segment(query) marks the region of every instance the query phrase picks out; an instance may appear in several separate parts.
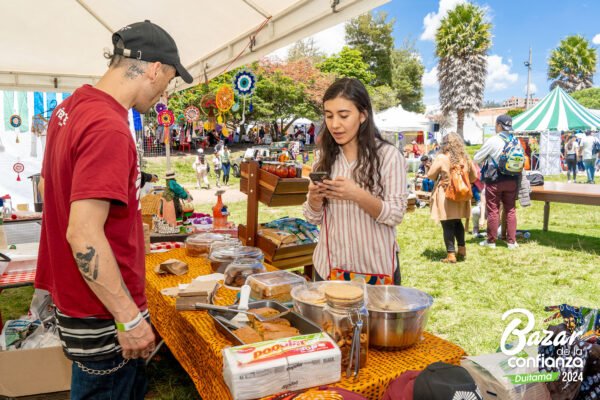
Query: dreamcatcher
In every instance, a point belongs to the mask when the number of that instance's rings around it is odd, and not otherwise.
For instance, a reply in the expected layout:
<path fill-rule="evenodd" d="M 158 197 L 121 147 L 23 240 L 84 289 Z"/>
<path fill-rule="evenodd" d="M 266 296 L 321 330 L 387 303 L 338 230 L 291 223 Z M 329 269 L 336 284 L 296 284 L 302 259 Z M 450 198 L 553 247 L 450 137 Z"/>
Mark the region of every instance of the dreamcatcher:
<path fill-rule="evenodd" d="M 197 107 L 193 106 L 188 106 L 184 111 L 185 117 L 188 122 L 193 122 L 191 123 L 198 121 L 198 120 L 200 116 L 200 111 Z"/>
<path fill-rule="evenodd" d="M 17 128 L 21 127 L 22 121 L 22 120 L 20 116 L 16 114 L 14 114 L 10 116 L 9 121 L 10 125 L 14 128 L 15 128 L 16 136 L 16 144 L 20 143 L 19 134 Z"/>
<path fill-rule="evenodd" d="M 236 74 L 233 80 L 233 88 L 235 92 L 239 97 L 243 99 L 242 115 L 242 119 L 241 124 L 245 123 L 245 107 L 246 99 L 250 97 L 250 103 L 248 111 L 251 112 L 253 111 L 253 107 L 251 97 L 255 91 L 256 85 L 256 77 L 254 73 L 246 69 L 243 69 Z M 235 104 L 238 105 L 234 111 L 239 110 L 239 105 Z"/>
<path fill-rule="evenodd" d="M 167 110 L 167 106 L 165 103 L 159 102 L 157 102 L 154 108 L 158 116 L 161 112 Z"/>
<path fill-rule="evenodd" d="M 167 146 L 170 142 L 170 132 L 169 127 L 174 124 L 175 120 L 174 114 L 171 110 L 165 109 L 158 113 L 158 124 L 164 126 L 164 142 Z"/>
<path fill-rule="evenodd" d="M 219 111 L 219 114 L 217 118 L 217 122 L 222 125 L 222 132 L 225 137 L 229 137 L 229 133 L 226 127 L 225 123 L 224 114 L 230 110 L 234 104 L 234 92 L 233 88 L 229 85 L 226 84 L 221 86 L 218 90 L 216 94 L 216 98 L 215 102 L 217 107 Z"/>
<path fill-rule="evenodd" d="M 216 102 L 216 96 L 210 93 L 205 95 L 201 98 L 200 105 L 200 109 L 207 118 L 207 120 L 204 125 L 204 130 L 209 131 L 215 129 L 216 125 L 216 116 L 218 113 L 218 108 Z"/>
<path fill-rule="evenodd" d="M 20 162 L 16 162 L 13 166 L 13 170 L 16 174 L 17 172 L 17 181 L 21 181 L 20 174 L 21 173 L 23 172 L 25 168 L 24 166 L 25 165 Z"/>

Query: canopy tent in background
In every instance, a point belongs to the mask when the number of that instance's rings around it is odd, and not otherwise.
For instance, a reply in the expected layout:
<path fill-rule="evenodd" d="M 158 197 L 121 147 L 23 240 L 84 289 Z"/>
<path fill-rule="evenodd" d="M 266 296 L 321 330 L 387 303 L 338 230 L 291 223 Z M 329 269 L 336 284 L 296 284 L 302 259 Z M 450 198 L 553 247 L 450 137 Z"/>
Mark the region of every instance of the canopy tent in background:
<path fill-rule="evenodd" d="M 400 148 L 414 140 L 420 143 L 424 143 L 424 140 L 427 139 L 427 134 L 431 129 L 432 125 L 428 118 L 421 114 L 416 113 L 404 110 L 401 105 L 382 111 L 374 116 L 375 124 L 381 132 L 385 139 L 390 141 Z"/>
<path fill-rule="evenodd" d="M 52 90 L 71 91 L 86 83 L 94 84 L 106 70 L 107 64 L 102 55 L 104 48 L 112 49 L 111 34 L 128 24 L 148 19 L 166 29 L 177 42 L 182 62 L 196 80 L 188 86 L 179 78 L 172 83 L 170 90 L 179 90 L 219 75 L 225 70 L 253 62 L 287 45 L 350 19 L 388 2 L 390 0 L 243 0 L 200 1 L 182 0 L 161 1 L 155 0 L 54 0 L 50 1 L 20 0 L 0 2 L 0 14 L 5 16 L 2 23 L 3 34 L 0 38 L 0 53 L 8 56 L 0 58 L 0 88 L 8 89 L 48 91 Z"/>
<path fill-rule="evenodd" d="M 532 132 L 586 130 L 600 130 L 600 116 L 595 114 L 581 105 L 563 90 L 558 86 L 534 107 L 520 114 L 513 119 L 513 128 L 514 132 Z"/>

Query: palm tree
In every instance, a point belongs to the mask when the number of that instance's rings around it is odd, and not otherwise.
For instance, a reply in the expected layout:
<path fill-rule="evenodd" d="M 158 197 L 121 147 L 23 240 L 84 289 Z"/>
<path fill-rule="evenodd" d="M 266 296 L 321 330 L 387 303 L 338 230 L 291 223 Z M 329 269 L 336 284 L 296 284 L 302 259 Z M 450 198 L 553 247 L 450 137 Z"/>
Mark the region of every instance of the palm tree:
<path fill-rule="evenodd" d="M 491 24 L 486 21 L 484 9 L 469 3 L 459 5 L 448 13 L 442 20 L 436 35 L 436 55 L 439 59 L 438 72 L 439 94 L 442 111 L 446 114 L 455 111 L 457 115 L 457 132 L 462 138 L 465 113 L 477 113 L 482 105 L 487 71 L 487 63 L 486 54 L 491 45 Z"/>
<path fill-rule="evenodd" d="M 575 91 L 592 87 L 593 83 L 593 76 L 596 71 L 597 54 L 596 49 L 591 47 L 589 42 L 583 37 L 579 35 L 569 36 L 562 40 L 557 48 L 552 51 L 548 63 L 548 80 L 553 81 L 550 87 L 553 90 L 557 85 L 569 93 Z"/>

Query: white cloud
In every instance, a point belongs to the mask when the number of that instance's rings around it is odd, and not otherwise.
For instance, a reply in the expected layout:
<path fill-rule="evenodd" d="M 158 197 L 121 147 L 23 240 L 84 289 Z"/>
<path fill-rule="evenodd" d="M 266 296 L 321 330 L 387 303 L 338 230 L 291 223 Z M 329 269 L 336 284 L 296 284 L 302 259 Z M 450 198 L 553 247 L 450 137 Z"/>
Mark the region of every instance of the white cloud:
<path fill-rule="evenodd" d="M 420 40 L 426 40 L 435 41 L 435 35 L 441 23 L 442 18 L 447 14 L 447 12 L 455 8 L 459 4 L 466 3 L 466 0 L 440 0 L 439 5 L 438 12 L 432 12 L 427 14 L 424 18 L 423 22 L 424 26 L 424 30 L 420 36 Z"/>
<path fill-rule="evenodd" d="M 437 74 L 438 70 L 436 64 L 431 70 L 427 71 L 425 71 L 422 77 L 422 83 L 423 87 L 427 88 L 430 87 L 437 87 L 438 85 L 438 81 Z"/>
<path fill-rule="evenodd" d="M 503 90 L 515 83 L 518 79 L 518 74 L 509 72 L 512 66 L 510 58 L 505 65 L 502 57 L 498 55 L 491 55 L 486 57 L 488 62 L 487 69 L 488 71 L 486 81 L 486 88 L 493 92 Z"/>
<path fill-rule="evenodd" d="M 529 85 L 530 90 L 530 94 L 534 94 L 537 93 L 537 87 L 532 81 Z M 523 89 L 523 91 L 526 95 L 527 91 L 527 85 L 526 83 Z"/>
<path fill-rule="evenodd" d="M 594 36 L 592 40 L 593 44 L 600 45 L 600 33 Z"/>
<path fill-rule="evenodd" d="M 346 45 L 345 38 L 345 23 L 341 23 L 337 25 L 315 34 L 311 37 L 314 41 L 317 48 L 328 56 L 340 52 L 344 45 Z M 282 60 L 286 60 L 289 50 L 294 44 L 290 44 L 268 55 L 269 58 L 278 58 Z"/>

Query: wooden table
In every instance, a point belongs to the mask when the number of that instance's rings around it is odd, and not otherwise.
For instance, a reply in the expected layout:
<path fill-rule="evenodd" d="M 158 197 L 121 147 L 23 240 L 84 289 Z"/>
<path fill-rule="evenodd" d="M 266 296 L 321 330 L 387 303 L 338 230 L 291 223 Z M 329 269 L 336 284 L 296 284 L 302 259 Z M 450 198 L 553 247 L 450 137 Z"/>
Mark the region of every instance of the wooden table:
<path fill-rule="evenodd" d="M 187 258 L 183 249 L 178 249 L 167 252 L 146 255 L 146 292 L 153 325 L 178 361 L 190 376 L 203 399 L 232 399 L 223 377 L 223 365 L 222 350 L 232 344 L 222 335 L 216 331 L 212 319 L 206 311 L 176 311 L 175 306 L 175 299 L 160 294 L 161 289 L 176 286 L 180 283 L 188 283 L 195 277 L 212 272 L 206 258 Z M 457 364 L 465 353 L 459 346 L 428 333 L 423 333 L 424 340 L 412 347 L 402 351 L 378 351 L 370 348 L 368 366 L 361 370 L 357 379 L 344 378 L 333 385 L 357 392 L 371 400 L 380 399 L 391 381 L 407 370 L 422 370 L 432 363 L 438 361 Z M 168 275 L 159 277 L 154 271 L 155 265 L 169 258 L 175 258 L 188 262 L 190 272 L 181 276 Z M 216 303 L 224 305 L 233 303 L 236 292 L 222 287 L 217 293 Z M 272 270 L 271 266 L 266 267 Z"/>
<path fill-rule="evenodd" d="M 531 200 L 541 201 L 545 201 L 544 210 L 544 215 L 543 230 L 548 232 L 548 226 L 550 210 L 550 203 L 554 202 L 575 204 L 600 206 L 600 185 L 588 184 L 560 183 L 561 182 L 545 182 L 543 186 L 533 186 L 530 195 Z"/>

